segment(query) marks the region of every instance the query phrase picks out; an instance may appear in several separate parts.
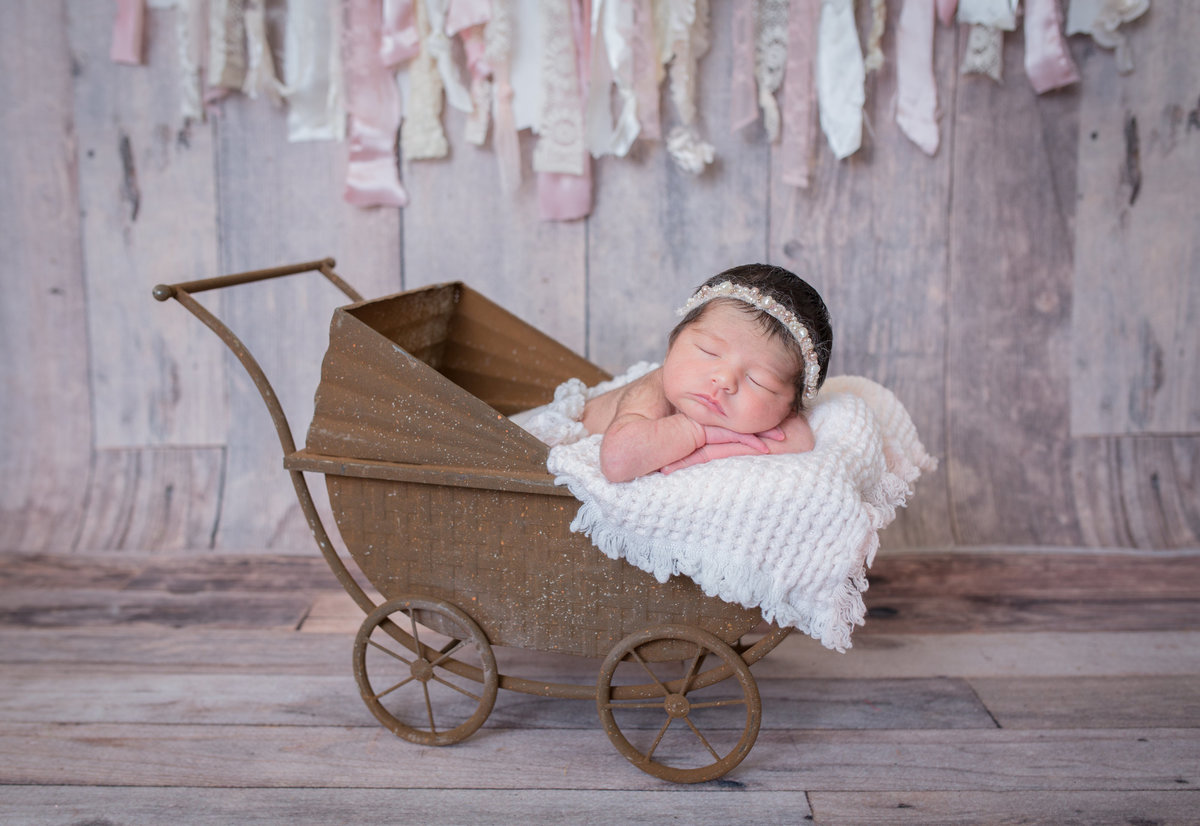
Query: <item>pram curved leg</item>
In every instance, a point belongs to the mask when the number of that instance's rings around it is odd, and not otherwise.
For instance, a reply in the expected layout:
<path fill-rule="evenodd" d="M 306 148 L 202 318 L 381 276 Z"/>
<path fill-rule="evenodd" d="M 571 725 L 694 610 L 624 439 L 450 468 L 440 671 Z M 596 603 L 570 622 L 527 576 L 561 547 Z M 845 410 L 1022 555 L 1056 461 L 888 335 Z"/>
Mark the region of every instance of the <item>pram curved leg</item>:
<path fill-rule="evenodd" d="M 383 725 L 403 739 L 423 745 L 447 745 L 463 740 L 477 730 L 489 716 L 498 693 L 499 675 L 492 648 L 480 627 L 463 611 L 447 601 L 406 595 L 383 603 L 365 619 L 356 636 L 353 655 L 354 673 L 364 702 Z M 462 658 L 473 662 L 480 681 L 465 678 L 449 665 L 462 665 Z"/>
<path fill-rule="evenodd" d="M 603 661 L 598 678 L 596 700 L 601 722 L 610 740 L 622 755 L 644 772 L 672 782 L 693 783 L 716 779 L 736 767 L 752 749 L 761 723 L 761 702 L 756 682 L 743 658 L 715 635 L 695 627 L 683 625 L 663 625 L 636 632 L 618 643 Z M 696 680 L 709 656 L 716 656 L 733 677 L 740 693 L 704 692 Z M 689 644 L 684 676 L 669 681 L 662 670 L 666 663 L 655 662 L 648 652 L 665 644 L 677 646 L 681 643 Z M 643 680 L 650 677 L 654 697 L 623 700 L 615 680 Z M 666 739 L 673 727 L 679 741 L 668 744 Z M 619 678 L 618 668 L 633 673 Z"/>

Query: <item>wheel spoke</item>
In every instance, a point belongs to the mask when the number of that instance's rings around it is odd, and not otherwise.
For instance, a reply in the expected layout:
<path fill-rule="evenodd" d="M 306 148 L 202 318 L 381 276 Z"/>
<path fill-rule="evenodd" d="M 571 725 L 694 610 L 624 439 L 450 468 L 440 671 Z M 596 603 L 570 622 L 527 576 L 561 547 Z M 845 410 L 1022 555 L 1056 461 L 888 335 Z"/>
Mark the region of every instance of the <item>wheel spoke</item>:
<path fill-rule="evenodd" d="M 410 607 L 407 611 L 410 621 L 411 632 L 416 645 L 414 653 L 419 657 L 423 656 L 423 648 L 417 628 L 417 623 L 415 619 L 415 610 Z"/>
<path fill-rule="evenodd" d="M 398 689 L 411 682 L 415 677 L 409 676 L 382 692 L 373 695 L 377 700 Z"/>
<path fill-rule="evenodd" d="M 431 667 L 436 667 L 446 660 L 450 658 L 459 650 L 468 644 L 468 641 L 464 639 L 456 642 L 446 650 L 439 653 L 442 655 L 430 663 Z"/>
<path fill-rule="evenodd" d="M 634 658 L 642 667 L 647 673 L 653 681 L 661 690 L 664 696 L 669 696 L 670 693 L 647 663 L 641 657 L 636 648 L 631 648 L 630 653 Z"/>
<path fill-rule="evenodd" d="M 601 707 L 605 709 L 628 709 L 633 710 L 656 709 L 663 709 L 664 705 L 662 701 L 646 702 L 617 702 L 604 703 Z"/>
<path fill-rule="evenodd" d="M 395 659 L 406 665 L 412 666 L 411 661 L 405 659 L 403 656 L 378 642 L 373 639 L 368 639 L 368 644 L 374 647 Z"/>
<path fill-rule="evenodd" d="M 683 681 L 683 685 L 680 694 L 686 695 L 690 688 L 692 681 L 699 672 L 700 667 L 709 652 L 703 649 L 701 649 L 693 660 Z"/>
<path fill-rule="evenodd" d="M 422 687 L 424 692 L 425 703 L 427 711 L 431 733 L 436 735 L 437 733 L 436 725 L 434 719 L 433 711 L 427 683 L 422 683 Z"/>
<path fill-rule="evenodd" d="M 477 702 L 481 701 L 481 697 L 471 693 L 465 689 L 435 674 L 431 676 L 436 682 L 456 691 Z"/>
<path fill-rule="evenodd" d="M 688 716 L 683 719 L 716 761 L 720 761 L 721 757 L 713 748 L 708 741 L 699 730 L 692 722 Z"/>
<path fill-rule="evenodd" d="M 651 760 L 654 752 L 661 742 L 672 722 L 674 718 L 668 717 L 659 732 L 657 736 L 651 745 L 648 751 L 645 752 L 645 756 L 647 760 Z"/>
<path fill-rule="evenodd" d="M 738 705 L 747 705 L 747 700 L 743 697 L 739 698 L 732 698 L 717 700 L 691 703 L 690 708 L 692 709 L 726 707 Z"/>

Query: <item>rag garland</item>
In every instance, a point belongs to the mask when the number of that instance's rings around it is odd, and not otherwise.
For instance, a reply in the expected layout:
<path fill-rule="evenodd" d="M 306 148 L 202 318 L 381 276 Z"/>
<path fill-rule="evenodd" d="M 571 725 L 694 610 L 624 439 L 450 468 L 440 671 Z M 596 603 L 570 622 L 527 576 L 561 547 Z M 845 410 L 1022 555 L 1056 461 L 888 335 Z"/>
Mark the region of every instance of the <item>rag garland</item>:
<path fill-rule="evenodd" d="M 582 503 L 570 529 L 586 534 L 610 558 L 623 558 L 664 582 L 676 574 L 688 575 L 710 596 L 760 610 L 766 621 L 797 628 L 838 652 L 851 648 L 851 631 L 865 620 L 866 571 L 879 547 L 878 531 L 890 523 L 922 471 L 933 471 L 937 462 L 926 453 L 907 411 L 891 392 L 865 377 L 841 376 L 828 379 L 807 415 L 815 437 L 815 449 L 801 454 L 738 456 L 689 467 L 668 475 L 654 473 L 623 483 L 610 483 L 599 470 L 600 435 L 588 435 L 579 420 L 586 400 L 653 370 L 655 365 L 640 363 L 616 379 L 589 389 L 575 378 L 559 386 L 552 404 L 515 416 L 513 420 L 551 446 L 547 467 Z"/>

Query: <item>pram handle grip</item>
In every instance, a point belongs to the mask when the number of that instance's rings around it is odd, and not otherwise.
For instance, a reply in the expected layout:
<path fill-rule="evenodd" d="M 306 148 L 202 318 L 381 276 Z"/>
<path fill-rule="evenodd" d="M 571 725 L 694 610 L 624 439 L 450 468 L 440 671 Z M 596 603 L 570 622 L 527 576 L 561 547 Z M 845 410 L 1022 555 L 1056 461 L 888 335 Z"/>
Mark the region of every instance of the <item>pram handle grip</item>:
<path fill-rule="evenodd" d="M 154 287 L 153 294 L 157 300 L 163 301 L 176 296 L 177 292 L 196 293 L 307 272 L 319 271 L 354 302 L 363 301 L 362 296 L 334 272 L 335 260 L 331 257 L 313 261 L 271 268 L 249 271 L 170 285 L 160 284 Z"/>

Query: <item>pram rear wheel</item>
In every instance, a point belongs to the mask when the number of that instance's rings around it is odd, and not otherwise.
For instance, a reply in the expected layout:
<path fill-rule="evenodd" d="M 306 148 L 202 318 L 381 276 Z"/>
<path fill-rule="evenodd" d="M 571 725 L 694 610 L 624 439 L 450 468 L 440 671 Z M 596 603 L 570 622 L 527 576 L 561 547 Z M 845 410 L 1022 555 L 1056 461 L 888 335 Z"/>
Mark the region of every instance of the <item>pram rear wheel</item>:
<path fill-rule="evenodd" d="M 477 730 L 489 716 L 498 692 L 499 675 L 491 645 L 480 628 L 464 611 L 445 601 L 415 596 L 406 596 L 387 601 L 375 609 L 363 622 L 354 642 L 354 673 L 364 702 L 382 724 L 401 738 L 423 745 L 446 745 L 461 741 Z"/>
<path fill-rule="evenodd" d="M 761 723 L 761 702 L 755 680 L 744 660 L 727 644 L 709 632 L 691 626 L 671 625 L 652 628 L 628 636 L 612 649 L 602 664 L 597 687 L 597 707 L 606 734 L 621 754 L 640 769 L 656 777 L 679 783 L 703 782 L 721 777 L 740 763 L 753 747 Z M 686 643 L 687 659 L 682 662 L 654 662 L 654 652 L 663 650 L 663 642 L 676 650 L 681 642 Z M 718 659 L 711 671 L 704 671 L 705 660 Z"/>

